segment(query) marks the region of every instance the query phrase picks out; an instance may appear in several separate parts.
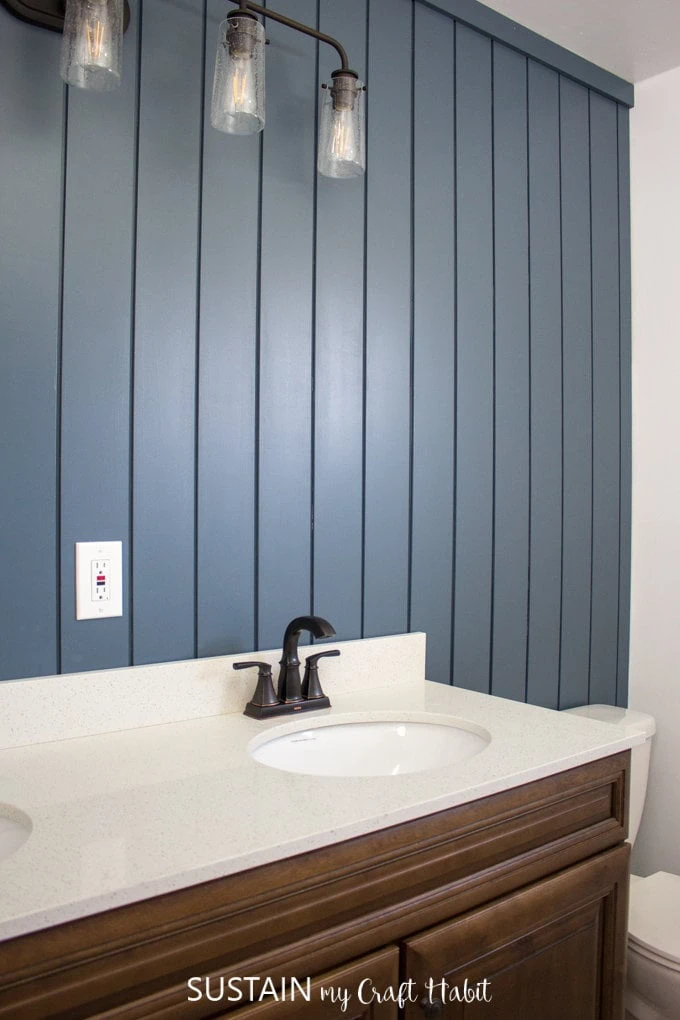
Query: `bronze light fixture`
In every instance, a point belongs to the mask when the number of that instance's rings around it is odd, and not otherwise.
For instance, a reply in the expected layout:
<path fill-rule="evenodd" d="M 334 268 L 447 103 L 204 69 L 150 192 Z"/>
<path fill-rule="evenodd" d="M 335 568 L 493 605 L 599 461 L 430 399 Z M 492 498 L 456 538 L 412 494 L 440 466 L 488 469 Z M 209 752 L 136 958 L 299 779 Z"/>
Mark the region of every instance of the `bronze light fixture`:
<path fill-rule="evenodd" d="M 318 169 L 323 176 L 349 179 L 365 172 L 365 142 L 364 87 L 356 72 L 350 69 L 346 52 L 337 39 L 249 0 L 227 0 L 238 5 L 220 25 L 211 106 L 211 125 L 226 134 L 253 134 L 262 130 L 265 123 L 265 35 L 261 19 L 270 18 L 288 27 L 334 47 L 340 57 L 341 67 L 332 73 L 330 85 L 324 84 L 320 111 Z M 63 80 L 71 86 L 100 91 L 113 89 L 121 82 L 122 38 L 130 19 L 128 0 L 0 0 L 16 16 L 32 24 L 63 32 L 60 71 Z"/>
<path fill-rule="evenodd" d="M 11 13 L 28 23 L 63 33 L 60 67 L 61 77 L 70 85 L 97 91 L 111 90 L 119 85 L 121 73 L 122 37 L 129 24 L 130 12 L 127 0 L 0 0 Z"/>

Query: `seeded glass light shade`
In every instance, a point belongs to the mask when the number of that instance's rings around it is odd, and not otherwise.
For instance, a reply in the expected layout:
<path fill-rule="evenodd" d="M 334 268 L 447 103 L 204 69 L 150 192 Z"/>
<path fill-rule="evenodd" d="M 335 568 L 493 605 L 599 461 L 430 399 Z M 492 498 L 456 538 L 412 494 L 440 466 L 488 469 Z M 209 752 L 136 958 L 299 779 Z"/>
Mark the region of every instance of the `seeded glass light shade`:
<path fill-rule="evenodd" d="M 211 124 L 215 129 L 231 134 L 245 135 L 257 133 L 263 129 L 265 122 L 265 91 L 264 58 L 265 32 L 262 24 L 253 17 L 239 12 L 229 17 L 220 25 L 214 79 L 211 112 Z"/>
<path fill-rule="evenodd" d="M 62 43 L 60 69 L 61 76 L 66 83 L 80 88 L 101 91 L 114 89 L 120 84 L 121 74 L 124 0 L 67 0 Z"/>
<path fill-rule="evenodd" d="M 320 119 L 318 162 L 318 173 L 331 178 L 349 178 L 362 175 L 365 170 L 365 139 L 364 86 L 352 73 L 334 72 L 331 87 L 324 87 Z"/>

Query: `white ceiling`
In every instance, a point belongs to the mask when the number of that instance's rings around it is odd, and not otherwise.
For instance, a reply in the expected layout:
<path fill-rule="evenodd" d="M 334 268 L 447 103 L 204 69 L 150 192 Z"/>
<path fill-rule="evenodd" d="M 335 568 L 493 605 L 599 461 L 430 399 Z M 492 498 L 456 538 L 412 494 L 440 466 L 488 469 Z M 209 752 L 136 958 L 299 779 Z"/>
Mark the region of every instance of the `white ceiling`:
<path fill-rule="evenodd" d="M 637 82 L 680 65 L 680 0 L 484 0 L 485 4 L 521 24 L 630 81 Z"/>

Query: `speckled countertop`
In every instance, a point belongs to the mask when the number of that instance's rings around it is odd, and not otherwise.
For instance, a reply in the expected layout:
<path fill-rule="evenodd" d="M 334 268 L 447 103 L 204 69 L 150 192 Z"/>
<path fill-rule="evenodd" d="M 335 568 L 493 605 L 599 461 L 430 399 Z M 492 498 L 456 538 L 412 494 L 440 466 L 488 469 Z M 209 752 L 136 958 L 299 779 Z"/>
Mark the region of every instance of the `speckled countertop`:
<path fill-rule="evenodd" d="M 278 718 L 263 724 L 236 713 L 0 750 L 0 804 L 16 806 L 30 817 L 33 827 L 29 841 L 0 863 L 0 940 L 270 862 L 486 796 L 620 751 L 643 739 L 624 735 L 607 724 L 459 689 L 411 679 L 370 690 L 330 691 L 334 708 L 290 722 Z M 461 764 L 407 775 L 363 778 L 320 777 L 283 772 L 252 760 L 247 744 L 267 727 L 307 728 L 359 714 L 366 718 L 423 719 L 423 714 L 470 722 L 486 728 L 493 738 L 483 751 Z"/>

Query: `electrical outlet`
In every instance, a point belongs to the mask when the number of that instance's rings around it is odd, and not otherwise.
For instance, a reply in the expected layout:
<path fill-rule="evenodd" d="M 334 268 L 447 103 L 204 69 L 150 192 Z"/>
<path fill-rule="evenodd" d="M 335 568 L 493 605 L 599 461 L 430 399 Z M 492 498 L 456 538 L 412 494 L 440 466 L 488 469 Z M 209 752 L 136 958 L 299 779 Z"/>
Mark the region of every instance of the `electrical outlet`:
<path fill-rule="evenodd" d="M 111 590 L 111 563 L 110 559 L 96 559 L 91 562 L 91 600 L 94 602 L 109 601 Z"/>
<path fill-rule="evenodd" d="M 76 620 L 95 619 L 122 616 L 122 541 L 111 542 L 78 542 L 75 546 Z"/>

